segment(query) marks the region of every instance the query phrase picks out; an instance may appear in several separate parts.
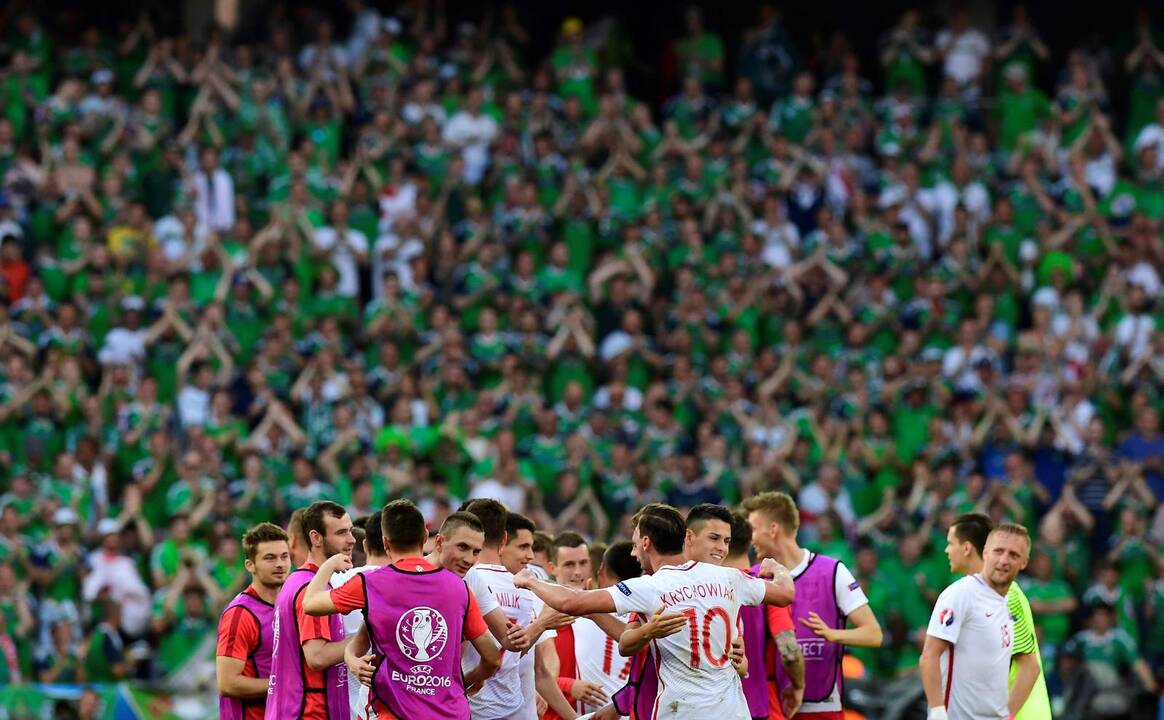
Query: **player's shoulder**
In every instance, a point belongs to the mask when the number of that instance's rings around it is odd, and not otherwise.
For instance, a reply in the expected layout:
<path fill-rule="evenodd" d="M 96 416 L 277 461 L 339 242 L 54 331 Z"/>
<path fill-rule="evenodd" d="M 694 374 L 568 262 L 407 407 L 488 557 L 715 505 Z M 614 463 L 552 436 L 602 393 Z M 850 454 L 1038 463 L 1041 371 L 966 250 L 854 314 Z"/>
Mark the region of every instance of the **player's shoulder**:
<path fill-rule="evenodd" d="M 225 608 L 220 617 L 218 630 L 220 635 L 228 635 L 235 634 L 247 628 L 259 628 L 262 623 L 253 610 L 245 605 L 233 602 Z"/>
<path fill-rule="evenodd" d="M 225 618 L 237 616 L 242 617 L 255 617 L 255 612 L 245 605 L 235 601 L 239 600 L 241 593 L 234 597 L 221 613 L 221 617 Z"/>
<path fill-rule="evenodd" d="M 976 594 L 979 590 L 982 584 L 981 580 L 973 575 L 966 575 L 957 579 L 946 587 L 941 594 L 948 597 L 959 596 L 966 596 Z"/>
<path fill-rule="evenodd" d="M 733 579 L 742 576 L 747 576 L 747 572 L 736 568 L 728 567 L 706 562 L 690 561 L 682 565 L 673 567 L 668 569 L 676 573 L 685 573 L 703 578 L 713 577 Z"/>
<path fill-rule="evenodd" d="M 502 576 L 512 578 L 513 574 L 511 573 L 503 566 L 484 563 L 477 563 L 470 568 L 466 576 L 483 576 L 487 577 Z"/>
<path fill-rule="evenodd" d="M 472 567 L 464 579 L 467 585 L 475 591 L 486 588 L 491 592 L 498 590 L 515 590 L 514 575 L 502 566 L 496 565 L 485 565 L 479 564 Z"/>
<path fill-rule="evenodd" d="M 1026 593 L 1021 587 L 1018 582 L 1012 582 L 1009 587 L 1007 594 L 1008 601 L 1028 602 Z"/>
<path fill-rule="evenodd" d="M 1012 582 L 1008 590 L 1006 597 L 1007 606 L 1013 615 L 1031 618 L 1032 614 L 1028 597 L 1024 591 L 1017 582 Z"/>
<path fill-rule="evenodd" d="M 629 597 L 637 593 L 644 593 L 652 591 L 658 586 L 660 579 L 654 575 L 640 575 L 640 576 L 617 582 L 605 590 L 612 593 L 617 591 Z"/>

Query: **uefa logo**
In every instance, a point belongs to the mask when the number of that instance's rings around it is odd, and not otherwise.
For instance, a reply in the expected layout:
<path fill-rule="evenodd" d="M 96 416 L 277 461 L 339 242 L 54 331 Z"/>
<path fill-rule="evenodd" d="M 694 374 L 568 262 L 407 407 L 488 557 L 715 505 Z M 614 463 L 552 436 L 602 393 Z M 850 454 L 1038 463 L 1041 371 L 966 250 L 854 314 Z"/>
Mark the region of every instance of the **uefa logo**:
<path fill-rule="evenodd" d="M 409 659 L 415 662 L 427 662 L 440 655 L 446 644 L 448 637 L 448 626 L 442 615 L 434 609 L 426 606 L 420 606 L 405 612 L 397 623 L 396 638 L 399 649 Z"/>

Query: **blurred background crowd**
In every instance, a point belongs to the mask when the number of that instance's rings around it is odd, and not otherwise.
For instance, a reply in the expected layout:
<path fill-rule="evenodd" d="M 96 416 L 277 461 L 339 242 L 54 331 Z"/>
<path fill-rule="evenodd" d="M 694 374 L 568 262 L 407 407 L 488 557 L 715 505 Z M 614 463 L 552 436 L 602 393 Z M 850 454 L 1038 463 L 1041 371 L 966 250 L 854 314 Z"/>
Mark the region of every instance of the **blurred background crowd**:
<path fill-rule="evenodd" d="M 784 489 L 799 500 L 805 544 L 850 564 L 887 632 L 886 648 L 856 654 L 871 678 L 914 674 L 931 603 L 950 579 L 943 552 L 949 520 L 970 509 L 1028 524 L 1037 540 L 1022 583 L 1032 602 L 1051 686 L 1063 717 L 1096 717 L 1154 692 L 1164 667 L 1164 430 L 1164 242 L 1164 29 L 1148 11 L 1126 11 L 1122 35 L 1077 41 L 1039 32 L 1057 19 L 1003 3 L 985 21 L 978 9 L 907 10 L 868 29 L 879 41 L 788 25 L 776 5 L 757 4 L 730 34 L 697 7 L 676 6 L 658 58 L 643 56 L 617 15 L 557 16 L 544 29 L 526 25 L 521 4 L 449 9 L 443 2 L 351 0 L 322 14 L 297 3 L 266 3 L 231 29 L 188 30 L 161 12 L 91 19 L 10 3 L 0 22 L 0 685 L 172 678 L 208 652 L 220 607 L 247 583 L 238 545 L 242 529 L 327 497 L 357 516 L 399 496 L 415 500 L 434 524 L 465 498 L 494 496 L 548 530 L 575 529 L 597 540 L 624 534 L 627 515 L 648 501 L 733 503 L 759 490 Z"/>

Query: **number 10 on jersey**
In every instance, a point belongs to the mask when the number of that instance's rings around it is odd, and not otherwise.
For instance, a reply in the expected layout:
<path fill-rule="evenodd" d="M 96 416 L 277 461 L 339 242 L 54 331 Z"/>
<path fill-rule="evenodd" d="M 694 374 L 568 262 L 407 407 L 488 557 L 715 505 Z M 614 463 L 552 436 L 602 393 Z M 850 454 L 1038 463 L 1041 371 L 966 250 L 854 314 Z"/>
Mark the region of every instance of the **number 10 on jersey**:
<path fill-rule="evenodd" d="M 691 667 L 697 669 L 701 667 L 701 651 L 713 668 L 719 668 L 727 664 L 732 640 L 732 623 L 726 611 L 719 607 L 711 607 L 703 616 L 701 623 L 698 617 L 696 609 L 690 608 L 683 610 L 682 614 L 687 618 L 688 628 L 690 632 Z M 724 645 L 722 654 L 717 656 L 711 648 L 711 628 L 717 618 L 722 621 L 725 633 Z"/>

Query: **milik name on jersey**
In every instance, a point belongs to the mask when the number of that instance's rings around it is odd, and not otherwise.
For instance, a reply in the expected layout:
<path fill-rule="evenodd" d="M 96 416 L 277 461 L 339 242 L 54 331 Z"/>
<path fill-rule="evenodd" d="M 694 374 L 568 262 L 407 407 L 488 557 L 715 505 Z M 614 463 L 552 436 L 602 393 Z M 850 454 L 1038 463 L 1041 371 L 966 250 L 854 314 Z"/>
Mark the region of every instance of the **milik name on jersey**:
<path fill-rule="evenodd" d="M 521 597 L 518 593 L 499 591 L 494 591 L 494 596 L 497 602 L 503 607 L 515 609 L 519 609 L 521 606 L 520 601 Z"/>
<path fill-rule="evenodd" d="M 673 590 L 660 594 L 660 601 L 665 608 L 698 598 L 720 597 L 734 602 L 734 589 L 729 585 L 721 583 L 696 583 L 698 584 L 685 585 Z"/>

